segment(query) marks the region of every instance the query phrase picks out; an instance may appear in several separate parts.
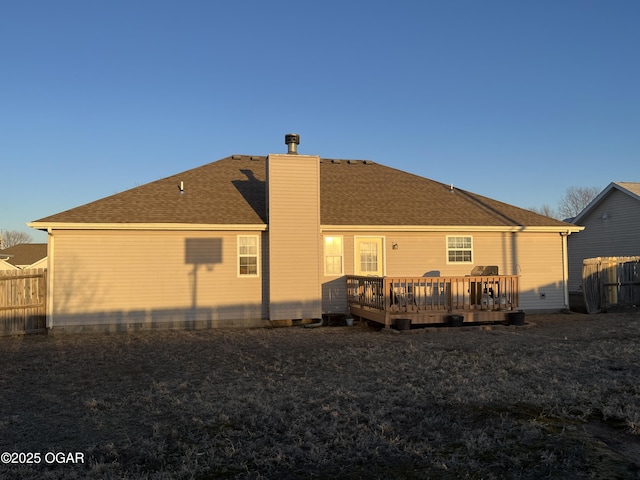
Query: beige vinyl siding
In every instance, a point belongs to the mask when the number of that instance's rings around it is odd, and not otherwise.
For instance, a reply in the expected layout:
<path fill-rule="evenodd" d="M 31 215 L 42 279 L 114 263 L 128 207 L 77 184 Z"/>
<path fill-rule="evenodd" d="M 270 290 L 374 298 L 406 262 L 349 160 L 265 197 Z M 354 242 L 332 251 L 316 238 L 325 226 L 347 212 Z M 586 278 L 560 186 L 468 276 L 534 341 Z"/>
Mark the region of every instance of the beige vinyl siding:
<path fill-rule="evenodd" d="M 322 239 L 320 233 L 320 204 L 319 157 L 298 155 L 270 155 L 267 161 L 269 226 L 268 230 L 270 250 L 269 318 L 273 320 L 320 317 L 322 312 L 320 278 L 323 258 Z"/>
<path fill-rule="evenodd" d="M 517 267 L 513 258 L 517 252 L 515 246 L 515 234 L 498 232 L 488 233 L 479 232 L 425 233 L 419 232 L 413 233 L 385 233 L 385 246 L 386 272 L 387 276 L 428 276 L 469 275 L 474 266 L 481 265 L 498 265 L 500 274 L 517 274 Z M 473 237 L 473 263 L 447 263 L 447 237 L 452 235 Z M 395 243 L 397 249 L 392 248 Z M 348 253 L 349 248 L 345 247 Z"/>
<path fill-rule="evenodd" d="M 19 268 L 11 264 L 4 261 L 0 260 L 0 271 L 14 271 L 19 270 Z"/>
<path fill-rule="evenodd" d="M 559 233 L 544 233 L 529 234 L 523 233 L 518 235 L 516 244 L 517 260 L 517 272 L 520 276 L 520 308 L 526 311 L 554 311 L 566 308 L 564 294 L 564 285 L 566 281 L 563 277 L 562 246 L 563 239 Z"/>
<path fill-rule="evenodd" d="M 520 275 L 520 307 L 531 311 L 556 311 L 565 308 L 564 301 L 562 255 L 562 238 L 558 233 L 462 232 L 426 232 L 385 232 L 385 267 L 387 276 L 458 276 L 469 275 L 475 266 L 497 265 L 501 275 Z M 346 280 L 326 276 L 322 278 L 323 292 L 323 309 L 325 313 L 346 311 Z M 473 236 L 473 264 L 447 264 L 447 246 L 446 239 L 448 235 Z M 363 232 L 353 233 L 339 232 L 343 235 L 345 275 L 354 274 L 354 237 L 375 236 L 376 232 Z M 323 235 L 339 234 L 338 232 L 324 231 Z M 395 243 L 398 249 L 392 249 Z"/>
<path fill-rule="evenodd" d="M 454 232 L 448 233 L 413 234 L 387 234 L 387 275 L 392 276 L 409 274 L 419 276 L 448 276 L 469 275 L 474 266 L 498 265 L 499 275 L 520 275 L 520 305 L 522 309 L 537 310 L 558 310 L 564 308 L 564 301 L 562 257 L 562 238 L 558 233 L 464 232 Z M 473 237 L 473 264 L 447 264 L 446 237 L 450 235 Z M 398 246 L 396 251 L 391 247 L 395 242 Z M 544 299 L 539 295 L 544 293 Z"/>
<path fill-rule="evenodd" d="M 261 277 L 237 278 L 237 235 L 244 232 L 172 232 L 150 231 L 53 231 L 55 248 L 51 276 L 53 290 L 50 321 L 56 326 L 107 324 L 113 325 L 170 323 L 178 326 L 195 322 L 210 326 L 261 325 L 261 319 L 266 319 L 266 310 L 263 305 L 263 281 Z M 245 232 L 252 235 L 257 232 Z"/>
<path fill-rule="evenodd" d="M 627 194 L 614 188 L 609 194 L 582 219 L 581 225 L 585 227 L 583 231 L 571 234 L 568 239 L 569 257 L 569 289 L 573 292 L 582 291 L 582 261 L 587 258 L 618 256 L 640 256 L 640 202 Z"/>
<path fill-rule="evenodd" d="M 32 269 L 36 269 L 47 268 L 47 264 L 48 262 L 46 257 L 32 264 L 25 267 L 24 268 Z"/>

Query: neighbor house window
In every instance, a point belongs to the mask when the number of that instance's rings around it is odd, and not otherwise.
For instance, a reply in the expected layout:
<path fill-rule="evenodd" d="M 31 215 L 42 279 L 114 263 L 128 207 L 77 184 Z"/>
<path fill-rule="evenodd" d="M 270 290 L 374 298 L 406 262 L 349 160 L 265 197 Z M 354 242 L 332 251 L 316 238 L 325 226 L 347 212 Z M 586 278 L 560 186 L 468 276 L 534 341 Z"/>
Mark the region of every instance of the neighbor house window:
<path fill-rule="evenodd" d="M 259 236 L 238 236 L 238 272 L 239 276 L 258 276 L 258 248 Z"/>
<path fill-rule="evenodd" d="M 342 275 L 343 273 L 343 238 L 340 236 L 324 236 L 324 243 L 325 267 L 325 275 L 329 276 Z"/>
<path fill-rule="evenodd" d="M 468 236 L 447 236 L 447 263 L 472 263 L 472 237 Z"/>

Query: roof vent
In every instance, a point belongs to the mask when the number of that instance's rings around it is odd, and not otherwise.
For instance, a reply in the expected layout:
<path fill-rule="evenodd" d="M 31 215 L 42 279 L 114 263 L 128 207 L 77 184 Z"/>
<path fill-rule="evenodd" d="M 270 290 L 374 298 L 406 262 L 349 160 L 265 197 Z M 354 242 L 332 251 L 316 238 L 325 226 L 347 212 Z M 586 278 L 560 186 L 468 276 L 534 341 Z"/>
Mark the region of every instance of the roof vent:
<path fill-rule="evenodd" d="M 288 145 L 288 154 L 297 154 L 297 146 L 300 142 L 300 135 L 298 134 L 286 134 L 285 137 L 285 144 Z"/>

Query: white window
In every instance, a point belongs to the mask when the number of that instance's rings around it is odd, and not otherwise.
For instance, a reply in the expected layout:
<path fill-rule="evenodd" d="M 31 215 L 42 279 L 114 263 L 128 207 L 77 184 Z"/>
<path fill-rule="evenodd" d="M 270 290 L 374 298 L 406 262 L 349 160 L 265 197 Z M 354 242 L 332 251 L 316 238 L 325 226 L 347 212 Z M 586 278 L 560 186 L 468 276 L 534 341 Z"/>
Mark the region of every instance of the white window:
<path fill-rule="evenodd" d="M 325 275 L 330 276 L 343 275 L 343 236 L 324 236 L 324 243 L 325 267 Z"/>
<path fill-rule="evenodd" d="M 259 272 L 259 263 L 258 259 L 259 255 L 259 236 L 238 236 L 238 275 L 242 277 L 251 276 L 258 276 Z"/>
<path fill-rule="evenodd" d="M 383 251 L 384 237 L 355 237 L 355 271 L 356 275 L 377 276 L 384 276 L 383 259 Z"/>
<path fill-rule="evenodd" d="M 361 242 L 360 247 L 360 270 L 365 273 L 373 273 L 378 271 L 378 246 L 376 242 Z"/>
<path fill-rule="evenodd" d="M 472 237 L 468 236 L 447 236 L 447 263 L 472 263 L 473 258 L 472 251 L 473 251 L 472 244 Z"/>

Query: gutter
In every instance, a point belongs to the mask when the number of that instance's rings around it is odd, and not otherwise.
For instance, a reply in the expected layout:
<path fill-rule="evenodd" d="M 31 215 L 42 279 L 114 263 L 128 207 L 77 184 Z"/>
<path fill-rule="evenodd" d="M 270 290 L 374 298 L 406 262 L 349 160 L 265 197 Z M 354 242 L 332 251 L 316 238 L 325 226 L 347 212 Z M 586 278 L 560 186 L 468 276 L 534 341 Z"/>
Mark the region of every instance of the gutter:
<path fill-rule="evenodd" d="M 559 232 L 562 240 L 562 259 L 563 283 L 564 305 L 567 310 L 570 308 L 568 286 L 568 244 L 567 237 L 571 234 L 570 230 L 565 232 Z"/>
<path fill-rule="evenodd" d="M 35 222 L 26 223 L 29 227 L 50 232 L 52 229 L 59 230 L 137 230 L 144 231 L 153 230 L 176 231 L 267 231 L 267 224 L 189 224 L 167 223 L 86 223 L 64 222 Z"/>
<path fill-rule="evenodd" d="M 54 247 L 55 243 L 55 238 L 52 229 L 48 229 L 47 258 L 47 269 L 46 300 L 46 328 L 49 329 L 53 328 L 54 323 L 53 322 L 54 317 L 53 312 L 53 299 L 54 281 L 55 277 L 54 272 L 54 263 L 55 251 Z"/>
<path fill-rule="evenodd" d="M 558 232 L 574 233 L 582 231 L 585 227 L 567 224 L 558 226 L 476 226 L 454 225 L 321 225 L 321 231 L 351 231 L 382 232 L 386 231 L 393 232 L 501 232 L 516 233 L 520 232 L 537 233 L 560 233 Z"/>

